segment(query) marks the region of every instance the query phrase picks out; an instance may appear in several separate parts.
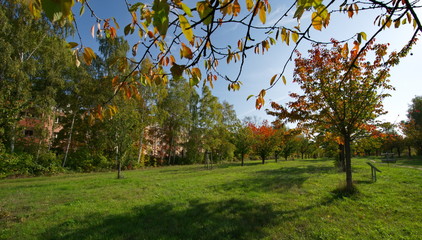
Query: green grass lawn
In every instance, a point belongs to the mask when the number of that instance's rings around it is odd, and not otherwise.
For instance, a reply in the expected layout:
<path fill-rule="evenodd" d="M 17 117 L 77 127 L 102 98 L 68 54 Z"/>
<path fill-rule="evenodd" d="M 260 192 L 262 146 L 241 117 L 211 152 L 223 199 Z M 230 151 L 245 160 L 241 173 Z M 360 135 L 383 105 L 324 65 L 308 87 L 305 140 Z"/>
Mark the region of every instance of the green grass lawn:
<path fill-rule="evenodd" d="M 331 160 L 301 160 L 262 164 L 252 161 L 241 167 L 237 164 L 219 165 L 208 171 L 201 165 L 167 167 L 124 172 L 125 179 L 116 180 L 116 173 L 102 173 L 78 174 L 20 179 L 0 180 L 0 239 L 227 239 L 422 239 L 422 170 L 390 164 L 381 164 L 379 160 L 375 164 L 382 172 L 375 183 L 371 182 L 370 167 L 365 163 L 370 159 L 353 159 L 353 173 L 359 192 L 351 196 L 346 196 L 336 191 L 344 181 L 345 175 L 336 171 Z"/>

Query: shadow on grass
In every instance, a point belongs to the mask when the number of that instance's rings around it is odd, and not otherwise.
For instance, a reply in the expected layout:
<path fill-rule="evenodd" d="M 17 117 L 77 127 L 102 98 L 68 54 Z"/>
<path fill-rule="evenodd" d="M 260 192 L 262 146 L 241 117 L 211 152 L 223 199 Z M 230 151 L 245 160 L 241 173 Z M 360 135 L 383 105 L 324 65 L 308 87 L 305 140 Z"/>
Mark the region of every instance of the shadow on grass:
<path fill-rule="evenodd" d="M 221 163 L 218 164 L 214 167 L 221 168 L 240 167 L 241 167 L 241 163 L 240 161 L 239 162 Z M 246 160 L 243 167 L 253 166 L 262 165 L 262 163 L 259 159 L 259 161 L 255 160 Z M 266 163 L 270 162 L 267 159 Z M 271 162 L 273 162 L 272 160 Z"/>
<path fill-rule="evenodd" d="M 137 207 L 124 214 L 103 216 L 99 214 L 89 215 L 81 219 L 67 221 L 48 229 L 41 235 L 40 239 L 70 240 L 90 239 L 94 240 L 99 239 L 202 239 L 206 240 L 223 239 L 262 239 L 268 236 L 264 229 L 282 224 L 286 224 L 301 216 L 306 216 L 308 211 L 323 205 L 330 205 L 341 199 L 341 196 L 334 195 L 322 202 L 314 203 L 310 205 L 294 209 L 275 211 L 270 203 L 261 204 L 246 200 L 234 199 L 212 202 L 191 201 L 187 206 L 179 206 L 164 202 Z"/>
<path fill-rule="evenodd" d="M 282 192 L 286 191 L 291 188 L 296 187 L 300 188 L 305 181 L 310 177 L 310 174 L 318 174 L 335 173 L 336 171 L 335 167 L 317 166 L 308 166 L 310 165 L 302 167 L 282 167 L 278 169 L 257 171 L 252 173 L 247 177 L 243 179 L 236 181 L 223 184 L 222 188 L 226 191 L 230 191 L 234 189 L 238 189 L 249 192 L 252 191 L 260 192 L 264 191 L 277 192 Z"/>
<path fill-rule="evenodd" d="M 401 165 L 411 166 L 416 167 L 422 167 L 422 159 L 402 159 L 398 158 L 396 164 Z"/>
<path fill-rule="evenodd" d="M 269 204 L 257 204 L 249 201 L 234 199 L 214 202 L 207 202 L 191 201 L 187 206 L 176 206 L 166 202 L 153 204 L 135 208 L 125 214 L 111 215 L 103 217 L 99 215 L 87 216 L 77 221 L 68 221 L 47 230 L 40 238 L 45 239 L 156 239 L 259 239 L 265 236 L 262 228 L 273 225 L 277 214 Z"/>

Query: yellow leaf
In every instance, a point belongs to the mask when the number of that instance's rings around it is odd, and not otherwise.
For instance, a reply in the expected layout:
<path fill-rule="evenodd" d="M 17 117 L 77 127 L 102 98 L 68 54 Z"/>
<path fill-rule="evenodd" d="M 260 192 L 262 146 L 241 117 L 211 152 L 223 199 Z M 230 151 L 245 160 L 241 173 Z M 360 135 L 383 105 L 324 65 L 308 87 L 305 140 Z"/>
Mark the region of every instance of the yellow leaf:
<path fill-rule="evenodd" d="M 274 81 L 275 81 L 278 74 L 276 74 L 271 78 L 270 83 L 271 87 L 274 83 Z"/>
<path fill-rule="evenodd" d="M 246 6 L 248 11 L 252 11 L 251 10 L 254 6 L 253 0 L 246 0 Z"/>
<path fill-rule="evenodd" d="M 364 32 L 360 32 L 361 37 L 366 41 L 367 39 L 367 34 Z"/>
<path fill-rule="evenodd" d="M 193 58 L 193 54 L 190 48 L 188 47 L 183 43 L 182 44 L 181 55 L 182 59 L 183 57 L 188 59 L 192 59 Z"/>
<path fill-rule="evenodd" d="M 266 13 L 265 6 L 262 4 L 259 10 L 259 17 L 262 23 L 265 24 L 266 22 Z"/>
<path fill-rule="evenodd" d="M 179 20 L 182 31 L 188 41 L 191 42 L 193 39 L 193 31 L 189 22 L 183 15 L 179 15 Z"/>
<path fill-rule="evenodd" d="M 349 51 L 348 44 L 349 43 L 345 43 L 342 49 L 341 53 L 343 57 L 343 58 L 347 58 L 348 56 Z"/>
<path fill-rule="evenodd" d="M 89 65 L 91 64 L 93 59 L 97 57 L 96 56 L 92 49 L 88 47 L 85 47 L 84 50 L 83 56 L 86 63 Z"/>
<path fill-rule="evenodd" d="M 317 30 L 321 31 L 323 25 L 322 24 L 322 19 L 318 14 L 317 12 L 313 12 L 312 17 L 312 26 Z"/>
<path fill-rule="evenodd" d="M 396 20 L 394 25 L 396 29 L 397 28 L 400 26 L 400 20 Z"/>
<path fill-rule="evenodd" d="M 292 33 L 292 39 L 296 44 L 299 38 L 299 34 L 295 31 L 293 32 Z"/>
<path fill-rule="evenodd" d="M 264 89 L 262 89 L 259 94 L 259 96 L 264 97 L 265 97 L 266 93 L 266 90 Z"/>
<path fill-rule="evenodd" d="M 282 76 L 282 80 L 285 86 L 287 83 L 285 76 Z"/>
<path fill-rule="evenodd" d="M 192 75 L 196 76 L 199 80 L 202 79 L 202 75 L 200 69 L 198 68 L 192 68 L 191 72 L 192 70 Z"/>
<path fill-rule="evenodd" d="M 392 21 L 393 20 L 389 19 L 386 24 L 387 27 L 390 28 Z"/>

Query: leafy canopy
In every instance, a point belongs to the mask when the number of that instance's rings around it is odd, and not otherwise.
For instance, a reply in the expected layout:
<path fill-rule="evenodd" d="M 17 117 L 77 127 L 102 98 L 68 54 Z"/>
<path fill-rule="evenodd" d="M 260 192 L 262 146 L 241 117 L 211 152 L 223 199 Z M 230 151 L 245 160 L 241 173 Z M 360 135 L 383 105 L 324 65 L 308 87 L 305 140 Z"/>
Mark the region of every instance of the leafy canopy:
<path fill-rule="evenodd" d="M 126 2 L 128 11 L 132 17 L 130 22 L 122 24 L 125 36 L 138 34 L 139 42 L 132 46 L 132 53 L 135 57 L 138 51 L 143 53 L 135 60 L 125 59 L 134 65 L 131 72 L 122 73 L 118 82 L 125 82 L 132 78 L 142 82 L 155 82 L 166 83 L 169 74 L 178 77 L 184 74 L 190 79 L 191 85 L 197 85 L 200 81 L 211 84 L 219 78 L 229 81 L 228 90 L 240 90 L 242 71 L 247 54 L 263 54 L 279 41 L 287 45 L 293 44 L 295 49 L 303 42 L 318 42 L 310 37 L 313 30 L 320 31 L 329 26 L 332 14 L 346 14 L 351 18 L 363 10 L 377 12 L 378 16 L 374 23 L 379 29 L 370 35 L 360 31 L 346 40 L 354 42 L 353 47 L 357 55 L 361 55 L 368 45 L 382 30 L 392 27 L 397 28 L 406 24 L 412 25 L 415 33 L 408 37 L 411 43 L 415 40 L 418 33 L 422 32 L 422 26 L 415 9 L 421 6 L 418 1 L 400 0 L 329 1 L 315 0 L 295 0 L 271 25 L 267 21 L 267 16 L 271 11 L 270 0 L 209 0 L 184 2 L 180 0 L 155 0 L 151 3 L 144 1 L 132 3 Z M 98 16 L 87 0 L 26 0 L 34 17 L 39 17 L 44 13 L 51 21 L 63 24 L 74 20 L 74 5 L 78 3 L 81 15 L 87 9 L 95 19 L 97 23 L 92 26 L 91 31 L 92 36 L 105 36 L 109 38 L 115 38 L 120 25 L 113 16 L 104 18 Z M 236 24 L 242 27 L 242 36 L 237 41 L 237 47 L 217 45 L 216 34 L 229 24 Z M 282 69 L 269 80 L 269 87 L 260 91 L 256 96 L 256 108 L 261 108 L 265 102 L 265 92 L 280 80 L 286 85 L 287 80 L 284 74 L 288 60 Z M 223 75 L 217 70 L 221 60 L 227 63 L 237 62 L 237 72 L 232 76 Z M 148 74 L 141 74 L 139 70 L 142 62 L 148 56 L 152 57 L 154 64 Z M 77 50 L 84 52 L 84 61 L 89 64 L 95 56 L 90 48 L 82 46 Z M 292 28 L 284 24 L 290 18 L 296 19 L 297 25 Z M 72 47 L 78 48 L 77 43 L 71 43 Z M 360 45 L 366 41 L 365 46 Z"/>

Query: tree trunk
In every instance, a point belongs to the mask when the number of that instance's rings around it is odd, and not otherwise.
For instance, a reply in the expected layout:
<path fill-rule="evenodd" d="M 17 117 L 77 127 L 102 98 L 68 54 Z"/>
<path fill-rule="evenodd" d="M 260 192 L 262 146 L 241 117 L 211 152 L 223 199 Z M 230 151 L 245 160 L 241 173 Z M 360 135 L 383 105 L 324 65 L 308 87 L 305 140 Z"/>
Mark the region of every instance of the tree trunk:
<path fill-rule="evenodd" d="M 15 138 L 16 126 L 17 125 L 13 124 L 12 129 L 10 141 L 10 151 L 13 155 L 14 152 L 15 146 Z"/>
<path fill-rule="evenodd" d="M 118 171 L 117 176 L 118 179 L 121 179 L 121 159 L 119 157 L 119 148 L 116 144 L 116 159 L 117 167 Z"/>
<path fill-rule="evenodd" d="M 345 151 L 345 164 L 346 170 L 346 189 L 350 192 L 353 188 L 352 176 L 351 161 L 351 150 L 350 146 L 351 142 L 350 135 L 346 134 L 344 135 L 344 139 L 345 147 L 344 145 Z"/>
<path fill-rule="evenodd" d="M 62 165 L 62 167 L 66 167 L 65 166 L 67 159 L 70 146 L 71 142 L 72 136 L 74 125 L 75 120 L 76 116 L 76 110 L 73 115 L 70 131 L 67 145 L 64 159 Z"/>
<path fill-rule="evenodd" d="M 143 154 L 143 144 L 144 132 L 144 128 L 142 128 L 140 139 L 140 144 L 138 154 L 138 161 L 137 159 L 138 164 L 141 164 L 141 162 Z"/>
<path fill-rule="evenodd" d="M 408 157 L 411 157 L 411 147 L 409 144 L 408 149 Z"/>
<path fill-rule="evenodd" d="M 342 170 L 344 172 L 346 171 L 345 160 L 345 146 L 343 144 L 339 144 L 339 166 Z"/>
<path fill-rule="evenodd" d="M 244 154 L 241 154 L 241 166 L 244 166 Z"/>
<path fill-rule="evenodd" d="M 262 159 L 262 164 L 265 164 L 265 158 L 261 157 Z"/>

